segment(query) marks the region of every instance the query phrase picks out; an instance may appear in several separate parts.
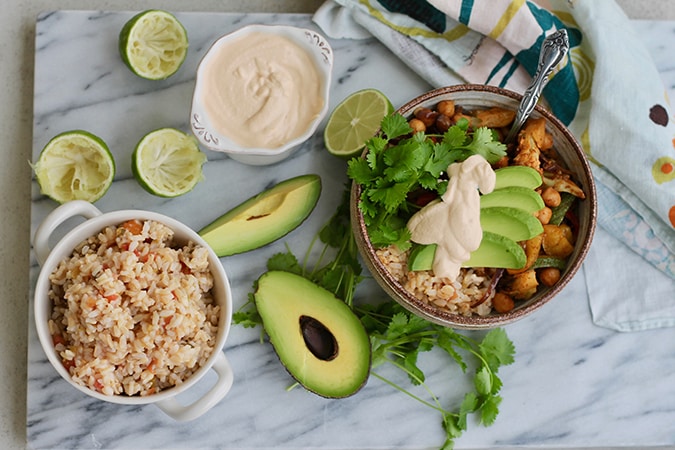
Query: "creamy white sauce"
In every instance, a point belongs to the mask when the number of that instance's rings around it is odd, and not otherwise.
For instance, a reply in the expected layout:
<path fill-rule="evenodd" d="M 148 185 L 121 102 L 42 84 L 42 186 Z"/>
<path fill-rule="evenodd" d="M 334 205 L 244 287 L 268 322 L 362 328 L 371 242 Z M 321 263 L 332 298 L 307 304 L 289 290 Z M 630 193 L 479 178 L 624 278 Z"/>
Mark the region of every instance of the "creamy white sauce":
<path fill-rule="evenodd" d="M 203 85 L 202 101 L 214 128 L 220 133 L 243 147 L 252 148 L 276 148 L 302 135 L 325 106 L 322 94 L 322 80 L 318 70 L 308 51 L 287 37 L 258 32 L 246 35 L 223 44 L 209 60 L 201 74 Z"/>
<path fill-rule="evenodd" d="M 480 223 L 480 193 L 486 194 L 493 191 L 495 184 L 495 173 L 488 162 L 480 155 L 474 155 L 459 163 L 453 163 L 448 168 L 449 181 L 447 189 L 439 201 L 431 202 L 411 217 L 407 225 L 412 235 L 411 241 L 421 244 L 437 244 L 433 265 L 435 276 L 456 279 L 464 262 L 469 260 L 471 252 L 478 248 L 482 239 L 482 229 Z"/>

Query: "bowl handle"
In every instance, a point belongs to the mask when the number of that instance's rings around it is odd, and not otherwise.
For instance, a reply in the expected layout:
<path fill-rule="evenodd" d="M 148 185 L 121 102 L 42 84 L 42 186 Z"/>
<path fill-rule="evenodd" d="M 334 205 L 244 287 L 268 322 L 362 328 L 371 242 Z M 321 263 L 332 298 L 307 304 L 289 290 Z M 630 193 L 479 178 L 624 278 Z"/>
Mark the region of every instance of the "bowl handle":
<path fill-rule="evenodd" d="M 49 245 L 49 239 L 56 228 L 68 219 L 77 216 L 82 216 L 89 219 L 102 215 L 102 212 L 91 203 L 81 200 L 75 200 L 62 204 L 49 214 L 36 230 L 33 241 L 33 246 L 38 263 L 42 266 L 51 252 Z"/>
<path fill-rule="evenodd" d="M 227 395 L 231 388 L 233 383 L 233 372 L 229 363 L 224 353 L 220 350 L 212 367 L 218 376 L 218 379 L 213 387 L 200 398 L 189 405 L 182 405 L 173 397 L 155 403 L 161 410 L 172 418 L 178 421 L 188 421 L 196 419 L 208 411 Z"/>

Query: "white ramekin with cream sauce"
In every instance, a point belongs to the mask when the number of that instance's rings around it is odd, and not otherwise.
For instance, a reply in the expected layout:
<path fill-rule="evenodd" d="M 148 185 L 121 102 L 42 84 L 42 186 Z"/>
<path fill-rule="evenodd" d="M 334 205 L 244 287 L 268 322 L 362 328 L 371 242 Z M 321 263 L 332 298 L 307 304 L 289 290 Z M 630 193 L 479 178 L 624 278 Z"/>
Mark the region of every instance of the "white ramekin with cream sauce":
<path fill-rule="evenodd" d="M 235 160 L 248 164 L 257 165 L 273 164 L 287 157 L 295 149 L 312 136 L 327 111 L 333 61 L 333 52 L 325 38 L 312 30 L 282 25 L 249 25 L 219 38 L 209 49 L 199 64 L 192 104 L 190 123 L 193 133 L 207 149 L 226 153 Z"/>

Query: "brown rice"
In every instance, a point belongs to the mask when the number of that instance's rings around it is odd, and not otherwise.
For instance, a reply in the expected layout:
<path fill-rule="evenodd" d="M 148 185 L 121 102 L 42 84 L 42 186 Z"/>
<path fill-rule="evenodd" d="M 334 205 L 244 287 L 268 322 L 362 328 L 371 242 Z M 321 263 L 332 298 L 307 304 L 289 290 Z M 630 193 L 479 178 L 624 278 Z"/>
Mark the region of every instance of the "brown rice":
<path fill-rule="evenodd" d="M 49 295 L 54 308 L 48 325 L 58 353 L 75 382 L 106 395 L 149 395 L 183 382 L 207 361 L 215 346 L 220 306 L 215 304 L 212 295 L 213 277 L 209 269 L 207 249 L 191 242 L 184 246 L 176 246 L 173 241 L 173 231 L 163 224 L 150 220 L 125 222 L 119 226 L 110 226 L 79 244 L 71 256 L 60 262 L 50 277 L 51 287 Z"/>
<path fill-rule="evenodd" d="M 443 310 L 456 314 L 467 316 L 475 314 L 482 316 L 488 315 L 492 310 L 492 298 L 494 294 L 489 288 L 492 281 L 492 275 L 487 270 L 467 268 L 461 269 L 460 274 L 456 280 L 446 278 L 436 277 L 432 271 L 408 271 L 407 264 L 409 251 L 402 252 L 395 246 L 376 249 L 376 255 L 380 261 L 406 290 L 419 300 Z"/>

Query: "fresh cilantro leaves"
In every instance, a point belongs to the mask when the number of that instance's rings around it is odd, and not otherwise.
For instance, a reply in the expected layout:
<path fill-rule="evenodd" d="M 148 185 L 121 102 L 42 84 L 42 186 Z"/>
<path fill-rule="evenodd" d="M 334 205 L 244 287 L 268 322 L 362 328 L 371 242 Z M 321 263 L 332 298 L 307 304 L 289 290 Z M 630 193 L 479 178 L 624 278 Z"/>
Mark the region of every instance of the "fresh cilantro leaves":
<path fill-rule="evenodd" d="M 478 363 L 473 376 L 475 390 L 466 394 L 458 410 L 445 409 L 427 385 L 426 389 L 432 397 L 433 403 L 415 396 L 403 388 L 373 371 L 372 375 L 441 413 L 446 436 L 443 449 L 452 448 L 455 438 L 459 437 L 467 428 L 467 417 L 472 414 L 478 414 L 479 422 L 486 426 L 490 425 L 496 420 L 502 398 L 499 394 L 503 383 L 498 376 L 499 366 L 512 364 L 515 348 L 503 329 L 495 329 L 488 332 L 480 342 L 450 329 L 434 324 L 412 314 L 395 302 L 387 302 L 374 306 L 369 304 L 354 308 L 371 337 L 373 369 L 385 363 L 391 363 L 406 373 L 413 385 L 425 384 L 425 377 L 417 362 L 419 354 L 437 348 L 445 352 L 466 372 L 469 366 L 466 361 L 467 357 L 472 357 L 472 363 Z"/>
<path fill-rule="evenodd" d="M 352 158 L 348 163 L 348 176 L 361 186 L 360 208 L 372 243 L 375 247 L 394 245 L 405 251 L 410 245 L 410 236 L 406 226 L 408 220 L 418 208 L 409 201 L 410 194 L 419 190 L 430 191 L 442 195 L 448 183 L 442 176 L 450 164 L 464 160 L 474 154 L 479 154 L 492 164 L 506 154 L 506 146 L 495 139 L 491 130 L 487 128 L 481 128 L 471 131 L 467 120 L 461 120 L 441 136 L 422 133 L 411 134 L 412 130 L 403 116 L 396 113 L 382 119 L 380 134 L 368 140 L 366 144 L 368 151 L 365 158 Z"/>
<path fill-rule="evenodd" d="M 301 264 L 290 249 L 272 256 L 267 263 L 268 270 L 284 270 L 299 274 L 332 292 L 351 306 L 370 336 L 372 355 L 372 366 L 371 375 L 403 393 L 440 413 L 446 436 L 442 449 L 452 449 L 455 440 L 467 429 L 468 417 L 475 414 L 481 424 L 488 426 L 494 422 L 498 414 L 501 401 L 500 393 L 502 382 L 498 375 L 499 367 L 513 363 L 515 348 L 503 329 L 490 330 L 479 341 L 449 328 L 434 324 L 409 312 L 391 299 L 378 303 L 355 301 L 354 296 L 357 284 L 363 279 L 354 237 L 351 231 L 349 215 L 349 190 L 345 189 L 342 202 L 334 215 L 320 231 L 317 238 L 325 244 L 318 260 L 310 270 L 308 262 L 309 254 L 317 239 L 312 241 Z M 441 401 L 426 384 L 425 374 L 418 364 L 419 354 L 433 349 L 444 352 L 465 372 L 472 370 L 473 390 L 465 394 L 462 403 L 453 409 L 442 405 Z M 421 398 L 379 374 L 375 369 L 389 363 L 407 374 L 412 385 L 424 385 L 432 400 Z M 249 293 L 249 301 L 233 315 L 233 322 L 249 328 L 263 324 L 255 308 L 253 293 Z"/>

